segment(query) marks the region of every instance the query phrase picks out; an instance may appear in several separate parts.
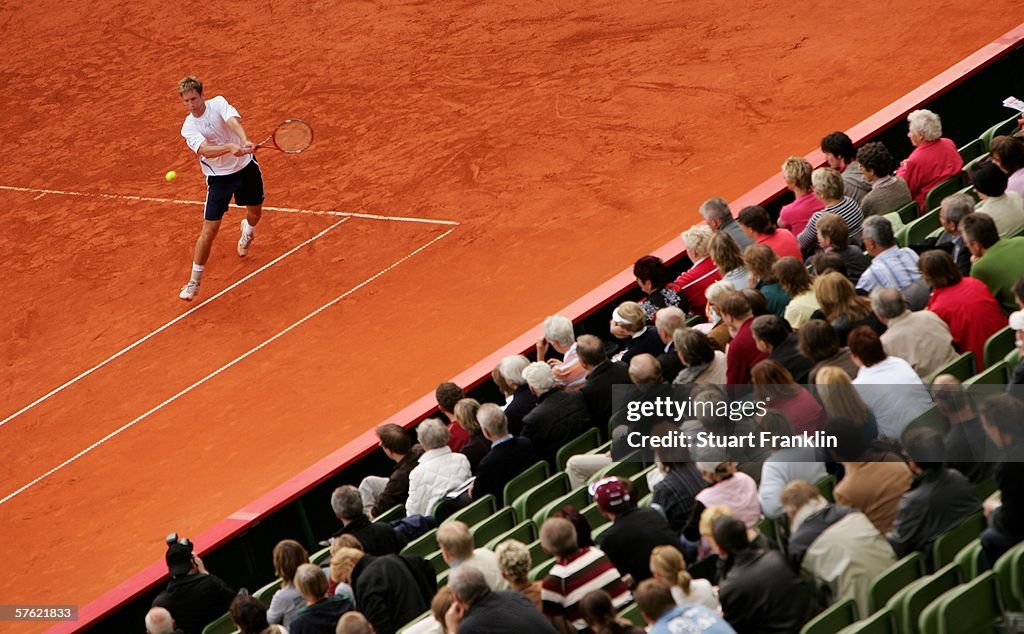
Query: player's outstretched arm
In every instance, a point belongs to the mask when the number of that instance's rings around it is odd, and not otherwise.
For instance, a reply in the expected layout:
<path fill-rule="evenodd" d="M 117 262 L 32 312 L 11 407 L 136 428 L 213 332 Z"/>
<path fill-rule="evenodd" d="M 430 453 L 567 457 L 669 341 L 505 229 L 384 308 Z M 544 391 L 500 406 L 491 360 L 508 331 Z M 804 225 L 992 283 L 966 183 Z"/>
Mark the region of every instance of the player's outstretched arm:
<path fill-rule="evenodd" d="M 255 145 L 248 137 L 239 117 L 229 117 L 226 122 L 229 127 L 242 139 L 241 147 L 245 150 L 251 151 Z"/>
<path fill-rule="evenodd" d="M 215 158 L 227 154 L 231 154 L 238 156 L 246 152 L 245 148 L 237 144 L 232 143 L 224 144 L 214 144 L 204 141 L 200 146 L 197 153 L 204 158 Z"/>

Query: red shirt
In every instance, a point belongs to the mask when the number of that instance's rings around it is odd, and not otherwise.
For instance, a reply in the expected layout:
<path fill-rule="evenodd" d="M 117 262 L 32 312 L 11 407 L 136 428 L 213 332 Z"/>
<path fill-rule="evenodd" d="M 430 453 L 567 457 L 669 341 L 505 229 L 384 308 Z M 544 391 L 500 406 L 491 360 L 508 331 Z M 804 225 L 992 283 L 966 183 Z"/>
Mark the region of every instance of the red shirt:
<path fill-rule="evenodd" d="M 466 444 L 469 440 L 469 433 L 460 425 L 454 421 L 449 424 L 448 428 L 450 435 L 448 445 L 452 452 L 455 453 L 459 452 Z"/>
<path fill-rule="evenodd" d="M 736 335 L 729 344 L 726 354 L 727 367 L 726 371 L 728 384 L 751 384 L 751 370 L 754 365 L 768 356 L 757 348 L 752 332 L 752 318 L 743 322 Z"/>
<path fill-rule="evenodd" d="M 799 235 L 804 229 L 813 214 L 824 209 L 825 205 L 813 194 L 809 192 L 781 208 L 778 223 L 779 227 L 787 229 L 795 235 Z"/>
<path fill-rule="evenodd" d="M 1007 325 L 1007 319 L 997 301 L 984 283 L 974 278 L 965 277 L 958 284 L 934 290 L 929 300 L 928 309 L 935 313 L 947 323 L 953 338 L 953 344 L 962 352 L 972 351 L 975 355 L 978 371 L 984 368 L 984 345 L 988 337 Z"/>
<path fill-rule="evenodd" d="M 705 292 L 709 286 L 721 278 L 714 263 L 709 256 L 696 263 L 676 279 L 673 285 L 677 291 L 685 296 L 689 306 L 689 313 L 694 314 L 704 314 L 707 302 Z"/>
<path fill-rule="evenodd" d="M 781 400 L 776 400 L 770 403 L 770 407 L 785 413 L 792 423 L 796 432 L 806 432 L 811 434 L 822 429 L 826 419 L 824 410 L 815 398 L 801 386 L 795 396 Z"/>
<path fill-rule="evenodd" d="M 896 175 L 902 177 L 906 182 L 914 199 L 919 205 L 923 213 L 930 210 L 925 210 L 925 197 L 930 190 L 948 178 L 959 173 L 964 165 L 955 144 L 949 138 L 941 138 L 934 141 L 924 142 L 915 148 L 897 171 Z"/>
<path fill-rule="evenodd" d="M 804 259 L 797 239 L 793 233 L 786 229 L 779 228 L 772 234 L 762 234 L 757 237 L 757 242 L 768 245 L 775 253 L 779 258 L 791 256 L 800 260 Z"/>

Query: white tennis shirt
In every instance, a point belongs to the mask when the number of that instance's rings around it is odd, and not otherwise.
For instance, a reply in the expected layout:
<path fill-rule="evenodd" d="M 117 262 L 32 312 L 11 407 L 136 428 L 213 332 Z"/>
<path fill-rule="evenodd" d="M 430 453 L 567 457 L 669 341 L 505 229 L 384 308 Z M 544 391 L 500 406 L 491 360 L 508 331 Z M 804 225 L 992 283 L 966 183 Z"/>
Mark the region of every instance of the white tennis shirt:
<path fill-rule="evenodd" d="M 202 117 L 196 117 L 192 114 L 187 115 L 181 129 L 181 134 L 189 148 L 197 153 L 204 140 L 214 145 L 232 143 L 242 145 L 242 140 L 226 123 L 232 117 L 240 117 L 239 113 L 221 95 L 205 101 L 206 108 Z M 198 157 L 204 175 L 228 175 L 240 171 L 252 161 L 252 156 L 248 154 L 239 158 L 229 153 L 215 158 Z"/>

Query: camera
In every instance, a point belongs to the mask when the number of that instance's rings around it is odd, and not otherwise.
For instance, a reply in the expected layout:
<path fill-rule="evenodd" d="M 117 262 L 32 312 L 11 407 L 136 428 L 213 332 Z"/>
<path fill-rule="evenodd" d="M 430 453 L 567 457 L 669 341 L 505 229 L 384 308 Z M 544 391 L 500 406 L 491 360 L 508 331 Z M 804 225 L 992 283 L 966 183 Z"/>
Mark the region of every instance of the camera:
<path fill-rule="evenodd" d="M 187 538 L 180 538 L 176 532 L 169 533 L 165 539 L 166 544 L 170 546 L 176 543 L 180 544 L 188 548 L 189 552 L 192 552 L 193 548 L 192 542 Z"/>

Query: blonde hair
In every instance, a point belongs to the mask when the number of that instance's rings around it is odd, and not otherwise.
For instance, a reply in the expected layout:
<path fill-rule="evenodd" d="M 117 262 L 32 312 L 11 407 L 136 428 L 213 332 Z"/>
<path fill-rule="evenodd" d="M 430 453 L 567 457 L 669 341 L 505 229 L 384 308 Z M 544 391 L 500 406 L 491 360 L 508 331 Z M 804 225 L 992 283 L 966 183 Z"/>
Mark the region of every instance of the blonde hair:
<path fill-rule="evenodd" d="M 363 551 L 347 547 L 343 547 L 333 554 L 330 561 L 330 578 L 337 583 L 347 576 L 350 576 L 353 569 L 365 554 Z"/>
<path fill-rule="evenodd" d="M 843 199 L 844 193 L 844 183 L 841 174 L 836 169 L 829 167 L 822 167 L 814 170 L 811 177 L 813 190 L 815 194 L 824 199 L 835 200 Z"/>
<path fill-rule="evenodd" d="M 197 77 L 189 75 L 178 81 L 178 91 L 180 96 L 183 96 L 186 92 L 193 91 L 202 96 L 203 91 L 203 84 Z"/>
<path fill-rule="evenodd" d="M 714 505 L 705 509 L 701 514 L 699 521 L 699 531 L 702 536 L 712 538 L 713 540 L 713 532 L 712 528 L 714 521 L 721 517 L 734 517 L 734 514 L 728 506 L 722 505 Z"/>
<path fill-rule="evenodd" d="M 654 548 L 650 554 L 649 567 L 652 574 L 671 580 L 682 589 L 684 594 L 690 595 L 692 578 L 687 569 L 685 560 L 680 552 L 676 547 L 669 545 L 662 545 Z"/>
<path fill-rule="evenodd" d="M 872 314 L 870 300 L 857 295 L 855 288 L 846 276 L 836 271 L 832 271 L 818 277 L 815 287 L 816 298 L 827 320 L 833 321 L 844 315 L 855 321 L 866 319 Z"/>
<path fill-rule="evenodd" d="M 867 424 L 871 411 L 856 391 L 848 374 L 838 366 L 824 366 L 818 370 L 815 379 L 817 393 L 827 414 L 832 418 L 841 417 L 850 419 L 860 424 Z"/>
<path fill-rule="evenodd" d="M 708 245 L 714 232 L 710 227 L 705 224 L 693 226 L 682 234 L 681 238 L 685 245 L 690 259 L 694 261 L 708 256 Z"/>
<path fill-rule="evenodd" d="M 471 434 L 480 433 L 480 426 L 477 417 L 477 413 L 482 405 L 476 399 L 470 398 L 463 398 L 457 402 L 453 412 L 458 423 L 461 427 Z"/>
<path fill-rule="evenodd" d="M 805 191 L 811 190 L 811 175 L 813 171 L 813 165 L 803 157 L 795 156 L 790 156 L 781 166 L 782 173 L 787 183 L 791 183 Z"/>
<path fill-rule="evenodd" d="M 709 243 L 709 253 L 719 272 L 723 277 L 730 272 L 743 267 L 743 260 L 739 245 L 733 237 L 724 231 L 717 231 L 712 237 Z"/>
<path fill-rule="evenodd" d="M 532 562 L 529 550 L 523 542 L 513 539 L 508 539 L 499 544 L 495 550 L 500 571 L 505 578 L 515 584 L 523 584 L 528 582 Z"/>
<path fill-rule="evenodd" d="M 634 333 L 638 332 L 645 327 L 647 318 L 646 312 L 642 306 L 637 302 L 627 301 L 620 304 L 616 309 L 620 317 L 629 323 L 622 326 Z"/>

